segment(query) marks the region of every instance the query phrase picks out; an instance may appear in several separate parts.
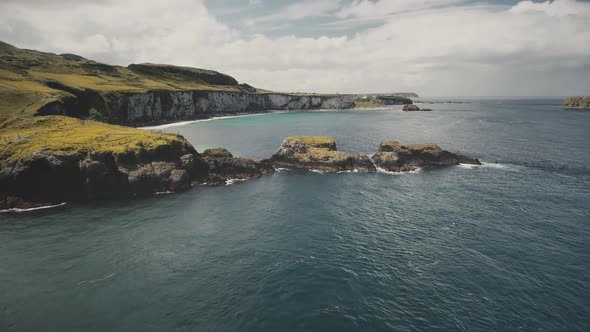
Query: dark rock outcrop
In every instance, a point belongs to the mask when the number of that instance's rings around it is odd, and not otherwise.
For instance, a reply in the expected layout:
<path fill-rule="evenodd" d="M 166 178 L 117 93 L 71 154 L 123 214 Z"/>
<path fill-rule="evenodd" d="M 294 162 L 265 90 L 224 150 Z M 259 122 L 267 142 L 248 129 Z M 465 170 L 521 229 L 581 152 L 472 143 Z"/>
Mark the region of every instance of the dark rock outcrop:
<path fill-rule="evenodd" d="M 257 178 L 263 175 L 275 173 L 274 167 L 267 161 L 258 161 L 246 158 L 234 157 L 230 152 L 223 148 L 207 149 L 200 155 L 208 168 L 208 184 L 215 185 L 223 184 L 230 180 L 245 180 L 253 178 Z"/>
<path fill-rule="evenodd" d="M 566 109 L 590 110 L 590 96 L 580 96 L 576 97 L 570 97 L 566 98 L 563 104 L 563 108 Z"/>
<path fill-rule="evenodd" d="M 406 105 L 413 104 L 413 102 L 410 98 L 402 96 L 394 95 L 392 96 L 377 96 L 374 101 L 379 104 L 388 105 Z"/>
<path fill-rule="evenodd" d="M 71 153 L 65 152 L 37 153 L 19 160 L 15 163 L 11 163 L 0 169 L 0 183 L 1 191 L 5 196 L 16 197 L 28 204 L 45 203 L 51 204 L 67 201 L 83 201 L 148 195 L 160 192 L 178 192 L 186 190 L 191 186 L 192 179 L 202 178 L 201 170 L 192 165 L 183 163 L 181 158 L 188 155 L 198 158 L 197 152 L 189 144 L 185 146 L 170 146 L 168 151 L 155 152 L 147 151 L 143 154 L 128 159 L 128 156 L 105 153 L 100 154 L 77 152 Z M 11 208 L 16 206 L 2 206 L 0 201 L 0 208 Z"/>
<path fill-rule="evenodd" d="M 405 111 L 420 111 L 420 109 L 417 105 L 411 104 L 407 104 L 403 106 L 402 110 Z"/>
<path fill-rule="evenodd" d="M 181 192 L 201 183 L 220 184 L 230 179 L 248 179 L 275 172 L 270 162 L 256 161 L 244 158 L 235 158 L 226 149 L 211 149 L 200 155 L 189 142 L 179 135 L 159 133 L 58 116 L 46 116 L 17 121 L 9 128 L 0 129 L 0 209 L 13 208 L 26 208 L 72 201 L 85 201 L 105 199 L 116 199 L 149 195 L 160 192 Z"/>
<path fill-rule="evenodd" d="M 379 148 L 379 152 L 375 154 L 372 158 L 376 166 L 387 171 L 396 172 L 412 171 L 424 166 L 448 166 L 462 164 L 470 164 L 479 165 L 482 163 L 477 159 L 462 155 L 455 154 L 441 149 L 437 144 L 413 144 L 403 145 L 396 141 L 386 141 L 381 144 Z"/>
<path fill-rule="evenodd" d="M 335 141 L 332 138 L 320 136 L 293 136 L 285 138 L 278 150 L 273 155 L 270 160 L 275 167 L 288 167 L 329 172 L 354 171 L 373 172 L 376 170 L 374 166 L 366 155 L 361 155 L 351 156 L 343 152 L 337 150 Z"/>

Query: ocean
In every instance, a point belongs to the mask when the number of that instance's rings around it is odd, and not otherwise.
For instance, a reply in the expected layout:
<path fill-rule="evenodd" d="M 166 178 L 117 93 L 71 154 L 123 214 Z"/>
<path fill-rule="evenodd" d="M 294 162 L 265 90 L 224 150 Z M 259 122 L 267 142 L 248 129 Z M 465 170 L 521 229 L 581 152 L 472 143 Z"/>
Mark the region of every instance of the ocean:
<path fill-rule="evenodd" d="M 268 158 L 287 135 L 324 135 L 334 137 L 340 150 L 350 153 L 374 153 L 381 141 L 394 139 L 404 143 L 436 143 L 447 150 L 480 158 L 484 166 L 424 169 L 406 174 L 322 174 L 288 169 L 262 178 L 220 187 L 200 187 L 183 194 L 161 195 L 146 199 L 62 205 L 53 209 L 0 214 L 0 331 L 590 331 L 590 112 L 561 110 L 561 99 L 501 98 L 488 99 L 440 98 L 421 106 L 433 108 L 434 112 L 400 112 L 400 108 L 365 111 L 354 110 L 277 113 L 193 123 L 162 129 L 183 135 L 199 150 L 222 145 L 238 156 Z"/>

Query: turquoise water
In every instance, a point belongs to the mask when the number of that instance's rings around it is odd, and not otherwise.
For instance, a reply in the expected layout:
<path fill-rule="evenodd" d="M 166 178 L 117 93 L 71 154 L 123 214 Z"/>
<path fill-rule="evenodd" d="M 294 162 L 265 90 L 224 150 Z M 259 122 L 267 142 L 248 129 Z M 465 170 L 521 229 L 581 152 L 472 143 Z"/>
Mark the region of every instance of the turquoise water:
<path fill-rule="evenodd" d="M 142 200 L 64 206 L 58 209 L 16 214 L 0 214 L 0 331 L 353 331 L 420 330 L 487 331 L 491 330 L 548 331 L 590 331 L 590 153 L 590 113 L 561 111 L 559 99 L 465 100 L 463 104 L 430 104 L 436 113 L 403 113 L 398 110 L 360 112 L 350 111 L 273 114 L 198 123 L 166 129 L 183 134 L 200 149 L 223 145 L 238 155 L 256 158 L 269 157 L 286 135 L 322 134 L 334 137 L 342 151 L 373 153 L 384 138 L 407 142 L 435 142 L 449 150 L 475 156 L 487 163 L 483 167 L 426 169 L 414 174 L 320 174 L 291 171 L 223 187 L 199 188 L 183 194 L 159 196 Z"/>

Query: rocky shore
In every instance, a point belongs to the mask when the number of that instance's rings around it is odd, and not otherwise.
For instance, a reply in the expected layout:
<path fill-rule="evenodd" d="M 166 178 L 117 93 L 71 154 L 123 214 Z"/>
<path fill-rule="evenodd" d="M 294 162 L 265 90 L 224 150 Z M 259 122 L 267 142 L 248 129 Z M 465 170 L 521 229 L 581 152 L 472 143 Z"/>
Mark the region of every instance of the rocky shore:
<path fill-rule="evenodd" d="M 9 128 L 0 131 L 0 209 L 26 208 L 69 201 L 85 201 L 105 199 L 117 199 L 155 194 L 161 192 L 181 192 L 200 184 L 221 184 L 230 179 L 247 179 L 275 172 L 270 164 L 243 158 L 235 158 L 224 149 L 207 150 L 201 155 L 182 136 L 158 133 L 59 116 L 48 116 L 24 120 L 20 120 Z"/>
<path fill-rule="evenodd" d="M 294 136 L 285 138 L 278 150 L 268 160 L 255 160 L 234 156 L 224 148 L 209 149 L 199 153 L 182 136 L 152 132 L 60 116 L 46 116 L 16 121 L 10 128 L 0 128 L 0 209 L 27 208 L 70 201 L 79 202 L 106 199 L 118 199 L 156 194 L 162 192 L 181 192 L 198 185 L 221 185 L 236 180 L 246 180 L 274 173 L 276 168 L 283 167 L 329 172 L 356 172 L 373 173 L 380 169 L 392 172 L 410 171 L 422 166 L 444 166 L 465 164 L 480 164 L 479 160 L 443 150 L 435 144 L 403 145 L 395 141 L 383 142 L 376 154 L 371 157 L 363 154 L 350 155 L 337 150 L 336 142 L 332 138 L 320 136 Z"/>

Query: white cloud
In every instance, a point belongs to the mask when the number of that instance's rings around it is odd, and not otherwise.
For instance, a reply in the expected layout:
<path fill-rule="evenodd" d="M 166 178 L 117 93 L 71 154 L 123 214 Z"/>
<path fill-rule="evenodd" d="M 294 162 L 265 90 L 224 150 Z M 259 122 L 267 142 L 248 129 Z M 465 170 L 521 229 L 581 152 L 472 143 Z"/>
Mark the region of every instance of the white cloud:
<path fill-rule="evenodd" d="M 251 26 L 262 23 L 272 23 L 287 20 L 287 21 L 300 20 L 307 17 L 314 17 L 326 15 L 328 13 L 336 10 L 339 6 L 340 0 L 302 0 L 304 1 L 294 3 L 283 8 L 270 15 L 252 18 L 244 20 L 244 25 Z"/>
<path fill-rule="evenodd" d="M 560 0 L 558 1 L 548 1 L 541 3 L 536 3 L 532 1 L 523 1 L 519 3 L 510 10 L 513 13 L 519 14 L 541 12 L 549 16 L 556 16 L 560 17 L 567 16 L 577 16 L 590 18 L 590 6 L 587 4 L 579 3 L 575 0 Z"/>
<path fill-rule="evenodd" d="M 341 18 L 356 17 L 373 18 L 385 16 L 393 14 L 419 10 L 428 9 L 435 7 L 442 7 L 463 2 L 466 0 L 380 0 L 376 1 L 362 0 L 356 0 L 348 6 L 341 9 L 337 14 Z"/>
<path fill-rule="evenodd" d="M 271 37 L 261 34 L 250 36 L 231 29 L 214 18 L 199 0 L 171 0 L 164 3 L 131 0 L 124 2 L 108 2 L 38 6 L 12 2 L 0 4 L 0 39 L 18 46 L 56 52 L 75 53 L 105 62 L 123 64 L 148 61 L 215 69 L 233 75 L 239 80 L 263 88 L 286 91 L 349 92 L 371 92 L 411 90 L 427 95 L 557 95 L 588 93 L 588 78 L 590 74 L 590 21 L 588 17 L 590 3 L 564 0 L 542 3 L 522 2 L 512 7 L 470 4 L 427 7 L 432 1 L 424 0 L 410 10 L 406 1 L 391 1 L 405 8 L 376 27 L 359 32 L 353 36 L 327 37 L 318 32 L 317 38 L 304 38 L 293 36 Z M 293 6 L 290 17 L 335 13 L 337 1 L 326 1 L 317 7 Z M 355 19 L 372 17 L 367 10 L 344 15 Z M 274 14 L 279 23 L 287 12 L 280 11 Z M 394 13 L 391 6 L 385 13 Z"/>

